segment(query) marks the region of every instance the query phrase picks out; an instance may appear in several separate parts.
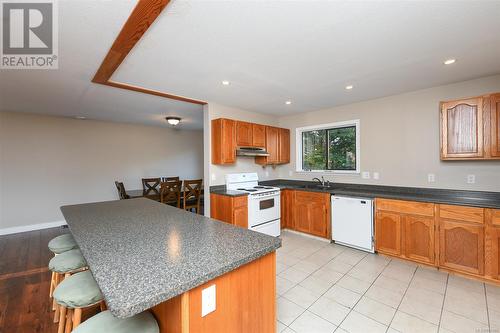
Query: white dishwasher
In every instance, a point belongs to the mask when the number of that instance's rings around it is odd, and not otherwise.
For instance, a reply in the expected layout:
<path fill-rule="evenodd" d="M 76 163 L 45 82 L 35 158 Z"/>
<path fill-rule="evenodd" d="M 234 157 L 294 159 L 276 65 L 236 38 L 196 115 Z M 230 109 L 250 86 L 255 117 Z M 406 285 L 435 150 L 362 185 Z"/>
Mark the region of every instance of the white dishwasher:
<path fill-rule="evenodd" d="M 332 240 L 339 244 L 374 253 L 373 236 L 373 199 L 338 196 L 334 195 L 331 198 L 332 226 Z"/>

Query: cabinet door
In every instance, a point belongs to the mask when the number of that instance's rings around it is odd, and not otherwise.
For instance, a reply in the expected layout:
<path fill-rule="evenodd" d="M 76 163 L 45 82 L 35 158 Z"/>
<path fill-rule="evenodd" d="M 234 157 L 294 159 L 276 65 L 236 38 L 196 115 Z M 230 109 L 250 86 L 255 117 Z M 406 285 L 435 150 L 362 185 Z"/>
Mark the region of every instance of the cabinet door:
<path fill-rule="evenodd" d="M 253 145 L 252 136 L 253 138 L 252 132 L 253 134 L 252 124 L 247 122 L 237 121 L 236 124 L 236 142 L 237 146 L 250 147 Z"/>
<path fill-rule="evenodd" d="M 481 275 L 484 273 L 484 227 L 480 225 L 475 225 L 471 224 L 445 220 L 440 220 L 440 266 L 460 271 Z"/>
<path fill-rule="evenodd" d="M 282 190 L 281 193 L 281 200 L 280 204 L 281 208 L 281 227 L 282 229 L 286 228 L 294 230 L 293 216 L 294 212 L 293 211 L 294 203 L 293 205 L 294 195 L 294 191 L 290 190 Z"/>
<path fill-rule="evenodd" d="M 310 232 L 310 224 L 309 207 L 309 203 L 303 202 L 295 197 L 294 204 L 294 230 L 303 232 L 308 233 Z"/>
<path fill-rule="evenodd" d="M 310 234 L 321 237 L 326 238 L 328 235 L 328 224 L 330 220 L 328 217 L 329 215 L 329 210 L 325 202 L 322 197 L 318 197 L 308 205 L 310 224 Z"/>
<path fill-rule="evenodd" d="M 444 159 L 480 158 L 484 156 L 483 141 L 484 141 L 483 132 L 483 98 L 480 97 L 471 99 L 442 103 L 441 110 L 441 158 Z"/>
<path fill-rule="evenodd" d="M 275 127 L 266 126 L 266 145 L 267 151 L 270 155 L 267 158 L 267 163 L 269 164 L 273 164 L 278 163 L 279 143 L 279 129 Z"/>
<path fill-rule="evenodd" d="M 500 94 L 496 94 L 491 96 L 490 112 L 491 138 L 491 155 L 494 157 L 500 157 Z"/>
<path fill-rule="evenodd" d="M 236 145 L 235 134 L 236 122 L 233 120 L 220 118 L 218 119 L 212 120 L 212 164 L 231 164 L 235 163 L 236 159 Z"/>
<path fill-rule="evenodd" d="M 233 211 L 233 224 L 244 228 L 248 228 L 248 207 L 246 206 L 242 206 L 238 207 L 235 207 Z"/>
<path fill-rule="evenodd" d="M 290 130 L 288 129 L 280 128 L 279 131 L 279 163 L 285 164 L 290 162 Z"/>
<path fill-rule="evenodd" d="M 405 226 L 404 231 L 405 244 L 404 249 L 405 257 L 414 260 L 426 263 L 433 264 L 435 263 L 435 249 L 434 245 L 435 229 L 435 218 L 409 215 L 404 217 Z"/>
<path fill-rule="evenodd" d="M 252 138 L 253 142 L 252 146 L 265 148 L 266 146 L 266 129 L 265 125 L 253 124 L 252 125 Z"/>
<path fill-rule="evenodd" d="M 382 211 L 378 211 L 376 215 L 375 235 L 376 245 L 376 249 L 378 252 L 385 253 L 393 255 L 401 255 L 401 238 L 402 218 L 401 214 Z"/>
<path fill-rule="evenodd" d="M 499 253 L 500 249 L 500 227 L 490 226 L 486 228 L 485 239 L 485 265 L 486 275 L 491 278 L 495 279 L 500 280 L 500 257 Z"/>

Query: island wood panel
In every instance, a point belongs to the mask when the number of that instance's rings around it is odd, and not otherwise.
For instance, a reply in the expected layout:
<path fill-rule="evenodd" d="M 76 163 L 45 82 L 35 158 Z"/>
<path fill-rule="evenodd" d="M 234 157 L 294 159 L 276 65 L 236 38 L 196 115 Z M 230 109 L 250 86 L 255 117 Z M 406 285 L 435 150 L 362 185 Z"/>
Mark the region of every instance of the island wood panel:
<path fill-rule="evenodd" d="M 210 214 L 212 218 L 231 224 L 245 228 L 248 228 L 248 200 L 247 196 L 241 196 L 235 197 L 213 193 L 211 193 L 210 198 Z"/>
<path fill-rule="evenodd" d="M 456 158 L 480 158 L 484 157 L 484 151 L 483 147 L 484 139 L 483 132 L 484 130 L 483 97 L 472 98 L 441 103 L 441 159 Z"/>
<path fill-rule="evenodd" d="M 238 146 L 249 147 L 253 146 L 253 128 L 252 123 L 240 121 L 236 121 L 236 145 Z"/>
<path fill-rule="evenodd" d="M 490 138 L 491 152 L 491 156 L 496 157 L 500 157 L 500 94 L 493 94 L 490 99 Z"/>
<path fill-rule="evenodd" d="M 409 259 L 430 264 L 435 264 L 435 221 L 434 217 L 428 217 L 407 215 L 409 216 L 404 216 L 404 221 L 405 225 L 404 230 L 404 256 Z"/>
<path fill-rule="evenodd" d="M 236 121 L 229 119 L 220 118 L 211 121 L 212 128 L 211 140 L 212 150 L 212 164 L 233 164 L 236 160 L 236 137 L 235 139 Z"/>
<path fill-rule="evenodd" d="M 255 147 L 259 147 L 264 148 L 266 147 L 266 126 L 264 125 L 256 124 L 252 124 L 252 140 L 253 144 L 251 144 Z"/>
<path fill-rule="evenodd" d="M 163 302 L 151 309 L 159 324 L 161 333 L 219 332 L 251 332 L 274 333 L 276 329 L 276 264 L 275 251 L 251 262 L 167 301 Z M 213 285 L 216 285 L 216 310 L 202 318 L 201 314 L 201 300 L 202 290 Z"/>

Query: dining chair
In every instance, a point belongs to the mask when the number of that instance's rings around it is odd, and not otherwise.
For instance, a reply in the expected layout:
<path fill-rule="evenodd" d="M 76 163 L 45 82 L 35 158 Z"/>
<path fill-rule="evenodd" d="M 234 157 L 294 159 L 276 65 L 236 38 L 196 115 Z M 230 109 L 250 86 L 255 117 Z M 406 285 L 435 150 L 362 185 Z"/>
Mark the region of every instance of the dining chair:
<path fill-rule="evenodd" d="M 182 181 L 169 181 L 167 182 L 162 182 L 160 188 L 160 202 L 174 206 L 180 209 L 181 203 L 181 191 Z"/>
<path fill-rule="evenodd" d="M 131 198 L 127 195 L 123 182 L 121 182 L 115 181 L 115 185 L 118 191 L 119 196 L 120 200 L 128 199 Z"/>
<path fill-rule="evenodd" d="M 181 179 L 178 176 L 176 177 L 162 177 L 162 182 L 171 182 L 178 181 Z"/>
<path fill-rule="evenodd" d="M 159 196 L 160 192 L 159 193 L 159 188 L 161 181 L 162 180 L 158 177 L 159 178 L 142 178 L 143 192 L 145 196 L 155 196 L 153 195 Z"/>
<path fill-rule="evenodd" d="M 200 204 L 202 185 L 203 181 L 204 180 L 200 179 L 195 180 L 184 180 L 183 197 L 183 210 L 190 210 L 194 208 L 197 214 L 201 213 L 200 212 Z"/>

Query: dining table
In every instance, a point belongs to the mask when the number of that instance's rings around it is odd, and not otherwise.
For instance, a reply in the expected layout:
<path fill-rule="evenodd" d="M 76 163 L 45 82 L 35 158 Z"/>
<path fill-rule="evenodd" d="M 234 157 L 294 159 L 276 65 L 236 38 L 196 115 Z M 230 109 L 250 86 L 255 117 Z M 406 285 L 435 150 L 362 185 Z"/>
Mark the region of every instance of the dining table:
<path fill-rule="evenodd" d="M 126 190 L 126 194 L 131 198 L 139 198 L 143 197 L 154 200 L 159 201 L 160 199 L 160 195 L 155 193 L 151 190 L 147 195 L 143 189 L 135 189 L 133 190 Z M 204 190 L 202 186 L 201 192 L 201 196 L 203 199 L 203 196 Z M 184 190 L 181 190 L 181 198 L 183 195 Z"/>

